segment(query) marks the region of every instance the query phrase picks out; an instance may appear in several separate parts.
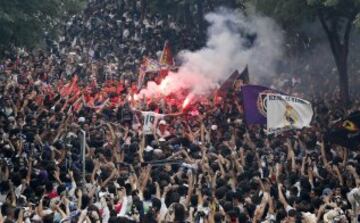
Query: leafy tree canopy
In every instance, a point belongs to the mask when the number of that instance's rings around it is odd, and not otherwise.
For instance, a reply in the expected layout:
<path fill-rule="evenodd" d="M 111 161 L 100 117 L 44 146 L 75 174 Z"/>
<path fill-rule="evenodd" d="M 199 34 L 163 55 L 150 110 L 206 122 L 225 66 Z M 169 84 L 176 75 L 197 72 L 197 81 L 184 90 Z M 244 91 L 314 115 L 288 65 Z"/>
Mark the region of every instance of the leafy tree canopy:
<path fill-rule="evenodd" d="M 10 44 L 14 44 L 18 46 L 27 46 L 32 47 L 37 45 L 42 38 L 45 32 L 52 34 L 57 33 L 59 26 L 59 22 L 67 16 L 76 13 L 84 6 L 85 0 L 7 0 L 2 0 L 0 3 L 0 46 L 9 46 Z"/>
<path fill-rule="evenodd" d="M 326 35 L 336 64 L 339 76 L 340 93 L 345 105 L 346 105 L 350 102 L 348 84 L 348 62 L 350 34 L 355 25 L 359 27 L 360 21 L 360 0 L 276 0 L 249 0 L 248 3 L 254 5 L 256 9 L 276 19 L 286 30 L 290 31 L 303 23 L 304 21 L 317 19 L 319 20 Z"/>

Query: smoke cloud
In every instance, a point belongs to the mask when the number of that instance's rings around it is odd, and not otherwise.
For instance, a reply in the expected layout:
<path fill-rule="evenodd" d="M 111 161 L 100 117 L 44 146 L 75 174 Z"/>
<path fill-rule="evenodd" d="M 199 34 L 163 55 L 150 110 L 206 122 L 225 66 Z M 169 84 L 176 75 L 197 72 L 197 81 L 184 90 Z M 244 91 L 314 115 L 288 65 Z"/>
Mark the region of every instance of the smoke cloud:
<path fill-rule="evenodd" d="M 229 77 L 234 70 L 238 69 L 240 73 L 248 63 L 251 81 L 256 81 L 264 77 L 272 76 L 275 72 L 277 63 L 282 57 L 283 37 L 282 32 L 275 22 L 269 18 L 257 15 L 253 13 L 246 16 L 239 12 L 226 9 L 221 9 L 216 12 L 210 13 L 205 16 L 206 21 L 209 23 L 206 46 L 201 49 L 193 52 L 185 50 L 180 52 L 176 57 L 181 61 L 181 65 L 176 73 L 172 72 L 158 85 L 153 82 L 149 82 L 147 88 L 142 90 L 139 94 L 150 97 L 160 93 L 164 95 L 168 95 L 183 89 L 188 89 L 192 95 L 205 95 L 210 93 Z"/>

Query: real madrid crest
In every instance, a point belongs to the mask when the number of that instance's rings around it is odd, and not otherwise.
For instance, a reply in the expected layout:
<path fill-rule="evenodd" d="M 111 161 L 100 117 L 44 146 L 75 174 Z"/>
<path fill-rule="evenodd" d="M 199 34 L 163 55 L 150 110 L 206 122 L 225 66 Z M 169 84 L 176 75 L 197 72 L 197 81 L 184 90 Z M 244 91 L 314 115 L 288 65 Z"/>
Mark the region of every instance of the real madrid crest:
<path fill-rule="evenodd" d="M 267 115 L 267 94 L 272 93 L 277 93 L 273 90 L 267 90 L 260 92 L 257 99 L 257 108 L 261 115 L 263 115 L 265 118 Z"/>

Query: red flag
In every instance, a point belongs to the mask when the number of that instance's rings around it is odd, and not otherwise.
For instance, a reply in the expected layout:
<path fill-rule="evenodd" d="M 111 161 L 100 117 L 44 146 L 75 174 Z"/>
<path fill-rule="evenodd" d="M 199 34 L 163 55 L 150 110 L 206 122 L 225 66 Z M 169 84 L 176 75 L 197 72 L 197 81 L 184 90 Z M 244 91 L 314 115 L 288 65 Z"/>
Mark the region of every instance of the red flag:
<path fill-rule="evenodd" d="M 95 101 L 94 97 L 90 97 L 92 96 L 88 97 L 85 99 L 86 103 L 87 106 L 91 108 L 95 107 Z"/>
<path fill-rule="evenodd" d="M 81 109 L 83 105 L 83 102 L 80 100 L 76 102 L 73 104 L 73 111 L 77 112 L 78 113 Z"/>
<path fill-rule="evenodd" d="M 164 79 L 168 74 L 169 73 L 169 69 L 161 69 L 159 73 L 159 76 L 160 80 Z"/>
<path fill-rule="evenodd" d="M 118 92 L 117 91 L 117 87 L 113 86 L 107 86 L 103 88 L 102 91 L 107 94 L 114 93 Z"/>
<path fill-rule="evenodd" d="M 116 88 L 116 92 L 118 95 L 121 94 L 122 91 L 124 91 L 124 88 L 121 82 L 119 81 Z"/>
<path fill-rule="evenodd" d="M 159 62 L 161 66 L 170 66 L 168 67 L 174 66 L 174 59 L 171 50 L 169 41 L 165 41 L 163 49 Z"/>
<path fill-rule="evenodd" d="M 60 95 L 63 97 L 67 96 L 68 95 L 69 95 L 71 88 L 71 83 L 69 83 L 65 84 L 65 85 L 61 87 L 60 91 Z"/>
<path fill-rule="evenodd" d="M 75 89 L 75 92 L 78 92 L 79 90 L 79 88 L 77 84 L 78 78 L 76 74 L 72 79 L 72 82 L 70 83 L 65 84 L 60 91 L 61 96 L 66 97 L 64 96 L 69 96 Z"/>
<path fill-rule="evenodd" d="M 81 91 L 79 89 L 75 91 L 72 91 L 71 95 L 68 96 L 71 96 L 68 101 L 70 103 L 68 104 L 73 104 L 80 96 L 81 95 Z"/>

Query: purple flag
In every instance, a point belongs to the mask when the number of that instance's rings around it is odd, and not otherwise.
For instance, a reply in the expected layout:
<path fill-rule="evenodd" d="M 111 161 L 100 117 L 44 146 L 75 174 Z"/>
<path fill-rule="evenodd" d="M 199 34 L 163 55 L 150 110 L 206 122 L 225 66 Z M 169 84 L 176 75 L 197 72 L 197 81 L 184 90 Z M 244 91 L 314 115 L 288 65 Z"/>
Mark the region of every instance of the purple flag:
<path fill-rule="evenodd" d="M 254 85 L 243 85 L 241 91 L 242 91 L 243 101 L 244 112 L 245 120 L 247 124 L 265 124 L 267 123 L 266 114 L 266 104 L 267 106 L 266 98 L 266 94 L 269 93 L 280 93 L 277 91 L 266 87 Z"/>

